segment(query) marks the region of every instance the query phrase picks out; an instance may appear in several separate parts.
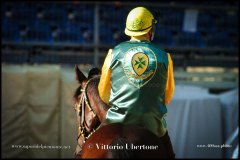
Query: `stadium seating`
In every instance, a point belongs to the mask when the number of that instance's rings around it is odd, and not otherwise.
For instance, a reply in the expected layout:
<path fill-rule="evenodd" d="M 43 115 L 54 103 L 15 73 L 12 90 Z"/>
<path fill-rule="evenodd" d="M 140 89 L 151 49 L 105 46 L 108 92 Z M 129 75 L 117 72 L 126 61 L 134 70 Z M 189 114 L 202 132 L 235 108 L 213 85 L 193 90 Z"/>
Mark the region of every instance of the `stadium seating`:
<path fill-rule="evenodd" d="M 88 44 L 94 44 L 95 10 L 95 5 L 90 3 L 55 2 L 4 2 L 1 7 L 2 19 L 2 42 L 29 42 L 55 44 L 53 43 Z M 200 10 L 197 19 L 197 31 L 193 33 L 183 32 L 183 24 L 185 8 L 179 8 L 155 7 L 153 6 L 148 8 L 152 11 L 158 22 L 154 42 L 163 47 L 178 47 L 203 48 L 208 48 L 215 47 L 235 49 L 238 47 L 238 14 L 236 11 L 222 10 L 220 12 L 213 10 Z M 130 39 L 124 34 L 125 24 L 128 12 L 131 10 L 132 6 L 122 6 L 116 5 L 109 3 L 111 4 L 99 4 L 99 43 L 105 45 L 113 46 L 122 41 Z"/>
<path fill-rule="evenodd" d="M 204 41 L 203 40 L 199 32 L 180 32 L 178 37 L 176 41 L 176 45 L 180 47 L 197 47 L 201 48 L 205 47 Z"/>
<path fill-rule="evenodd" d="M 228 35 L 228 33 L 224 32 L 216 32 L 210 36 L 207 41 L 207 46 L 212 47 L 218 47 L 233 48 L 234 46 L 231 40 Z"/>
<path fill-rule="evenodd" d="M 161 27 L 157 27 L 156 33 L 154 34 L 156 34 L 154 40 L 154 42 L 160 45 L 161 46 L 167 46 L 171 47 L 175 45 L 174 42 L 172 33 L 169 29 Z"/>
<path fill-rule="evenodd" d="M 2 54 L 2 60 L 3 58 L 4 62 L 9 63 L 13 63 L 18 64 L 19 62 L 19 64 L 28 62 L 29 60 L 29 55 L 27 53 L 15 54 L 17 53 L 12 54 L 14 53 L 9 53 L 5 54 Z"/>

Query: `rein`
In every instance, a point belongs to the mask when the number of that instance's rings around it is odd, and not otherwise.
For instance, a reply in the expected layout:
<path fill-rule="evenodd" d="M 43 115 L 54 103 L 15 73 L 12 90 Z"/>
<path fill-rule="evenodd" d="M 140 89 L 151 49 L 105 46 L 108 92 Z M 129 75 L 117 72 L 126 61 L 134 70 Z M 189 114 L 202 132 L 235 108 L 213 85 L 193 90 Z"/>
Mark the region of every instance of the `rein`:
<path fill-rule="evenodd" d="M 83 89 L 80 90 L 82 94 L 81 95 L 79 103 L 76 104 L 74 108 L 77 113 L 78 111 L 78 114 L 80 118 L 79 127 L 80 133 L 77 138 L 77 142 L 81 135 L 84 139 L 84 144 L 86 140 L 91 136 L 93 132 L 95 132 L 95 129 L 92 129 L 94 130 L 90 132 L 89 133 L 86 129 L 85 125 L 87 125 L 88 129 L 89 127 L 86 122 L 85 119 L 85 106 L 87 106 L 90 111 L 91 113 L 92 111 L 93 117 L 93 118 L 96 117 L 96 114 L 90 105 L 87 95 L 87 89 L 88 85 L 92 80 L 94 78 L 92 78 L 88 80 L 83 88 Z M 87 105 L 84 105 L 85 104 Z"/>

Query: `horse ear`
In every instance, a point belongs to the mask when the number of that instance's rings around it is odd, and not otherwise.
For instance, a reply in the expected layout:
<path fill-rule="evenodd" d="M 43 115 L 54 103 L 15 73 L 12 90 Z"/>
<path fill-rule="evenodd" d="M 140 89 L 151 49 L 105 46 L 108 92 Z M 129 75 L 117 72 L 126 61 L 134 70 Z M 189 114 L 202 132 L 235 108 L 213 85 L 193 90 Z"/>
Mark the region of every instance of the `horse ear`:
<path fill-rule="evenodd" d="M 79 84 L 80 83 L 87 79 L 81 71 L 79 70 L 78 65 L 75 65 L 75 77 L 78 82 L 79 80 Z"/>
<path fill-rule="evenodd" d="M 89 80 L 91 78 L 95 75 L 100 75 L 101 73 L 100 69 L 96 68 L 92 68 L 89 72 L 88 77 Z"/>

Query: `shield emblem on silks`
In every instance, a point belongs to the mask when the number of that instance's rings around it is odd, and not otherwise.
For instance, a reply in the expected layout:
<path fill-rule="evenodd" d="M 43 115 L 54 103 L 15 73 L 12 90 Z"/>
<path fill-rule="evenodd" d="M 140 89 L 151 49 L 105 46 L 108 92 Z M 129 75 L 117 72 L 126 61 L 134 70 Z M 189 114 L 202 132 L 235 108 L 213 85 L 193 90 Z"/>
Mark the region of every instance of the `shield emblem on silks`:
<path fill-rule="evenodd" d="M 132 60 L 132 65 L 133 69 L 138 76 L 140 76 L 145 72 L 147 68 L 149 63 L 148 56 L 143 53 L 139 52 L 140 53 L 135 53 L 137 54 L 133 55 Z"/>
<path fill-rule="evenodd" d="M 149 82 L 153 77 L 156 71 L 157 67 L 157 59 L 154 52 L 150 49 L 142 46 L 137 46 L 139 47 L 134 47 L 129 49 L 126 53 L 124 57 L 123 66 L 125 74 L 127 77 L 130 83 L 139 88 L 143 86 Z"/>

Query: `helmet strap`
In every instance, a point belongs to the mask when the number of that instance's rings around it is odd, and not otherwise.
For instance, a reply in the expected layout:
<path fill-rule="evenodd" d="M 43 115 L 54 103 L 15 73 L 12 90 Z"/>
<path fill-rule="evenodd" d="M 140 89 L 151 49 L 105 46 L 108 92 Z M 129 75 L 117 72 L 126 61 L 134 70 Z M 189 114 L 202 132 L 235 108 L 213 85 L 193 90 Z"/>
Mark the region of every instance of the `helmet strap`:
<path fill-rule="evenodd" d="M 155 34 L 156 28 L 156 21 L 154 19 L 152 22 L 152 30 L 151 28 L 152 32 L 150 37 L 150 41 L 154 41 L 153 40 Z"/>
<path fill-rule="evenodd" d="M 155 34 L 156 27 L 154 23 L 153 22 L 152 27 L 151 31 L 153 32 L 151 32 L 150 41 L 153 41 Z"/>

